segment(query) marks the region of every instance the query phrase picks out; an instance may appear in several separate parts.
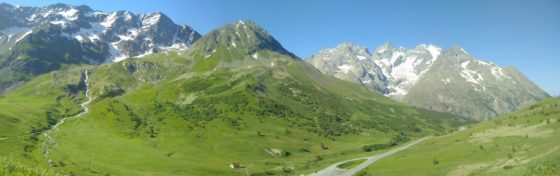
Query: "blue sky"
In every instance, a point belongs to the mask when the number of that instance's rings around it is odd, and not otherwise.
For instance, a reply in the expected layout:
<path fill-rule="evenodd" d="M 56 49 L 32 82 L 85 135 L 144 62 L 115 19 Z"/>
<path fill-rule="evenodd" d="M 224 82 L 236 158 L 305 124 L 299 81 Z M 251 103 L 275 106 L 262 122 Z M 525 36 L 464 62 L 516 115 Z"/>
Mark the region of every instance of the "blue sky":
<path fill-rule="evenodd" d="M 321 49 L 335 46 L 343 41 L 350 41 L 367 47 L 371 50 L 388 41 L 398 46 L 410 48 L 422 43 L 430 43 L 446 48 L 456 45 L 460 45 L 477 58 L 496 63 L 502 66 L 515 66 L 545 90 L 556 95 L 560 94 L 560 1 L 556 0 L 425 0 L 388 0 L 384 1 L 364 0 L 340 0 L 336 1 L 318 0 L 284 0 L 280 1 L 264 0 L 215 0 L 161 0 L 157 1 L 137 0 L 132 1 L 100 0 L 91 1 L 21 0 L 4 0 L 8 3 L 29 6 L 43 6 L 58 2 L 76 5 L 88 5 L 94 9 L 104 11 L 127 10 L 137 13 L 159 11 L 166 14 L 177 23 L 190 25 L 202 34 L 238 19 L 252 20 L 266 29 L 289 50 L 303 58 L 307 57 Z"/>

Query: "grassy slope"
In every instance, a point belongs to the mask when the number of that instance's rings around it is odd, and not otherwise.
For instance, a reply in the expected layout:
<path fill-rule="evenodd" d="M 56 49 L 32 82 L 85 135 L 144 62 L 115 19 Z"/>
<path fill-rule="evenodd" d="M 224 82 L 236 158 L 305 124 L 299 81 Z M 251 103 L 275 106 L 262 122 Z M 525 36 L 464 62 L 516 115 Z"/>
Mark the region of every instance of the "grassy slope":
<path fill-rule="evenodd" d="M 0 175 L 5 176 L 3 175 L 10 176 L 56 176 L 61 175 L 41 168 L 31 166 L 23 164 L 20 162 L 11 159 L 1 158 L 0 159 Z"/>
<path fill-rule="evenodd" d="M 82 175 L 110 174 L 115 175 L 235 175 L 249 173 L 308 173 L 340 160 L 372 154 L 361 151 L 365 144 L 386 143 L 401 139 L 403 135 L 410 138 L 437 133 L 446 133 L 461 122 L 445 114 L 425 111 L 400 104 L 353 84 L 322 75 L 312 67 L 302 62 L 279 56 L 273 53 L 259 52 L 261 57 L 281 57 L 274 61 L 277 66 L 258 66 L 241 69 L 222 69 L 211 71 L 218 66 L 220 51 L 202 61 L 199 56 L 180 56 L 176 53 L 156 54 L 143 59 L 128 60 L 114 64 L 101 66 L 91 70 L 92 90 L 95 100 L 90 106 L 92 111 L 81 118 L 69 120 L 56 132 L 52 134 L 58 146 L 49 154 L 54 158 L 55 170 Z M 61 96 L 73 101 L 66 112 L 78 112 L 77 104 L 83 100 L 83 92 L 78 91 L 74 96 L 59 90 L 66 85 L 48 87 L 53 81 L 48 75 L 34 80 L 23 88 L 13 92 L 0 100 L 4 102 L 33 97 L 46 104 L 56 102 L 56 97 Z M 38 145 L 31 145 L 28 152 L 22 152 L 22 145 L 44 140 L 41 135 L 31 139 L 9 140 L 13 142 L 19 141 L 21 146 L 1 141 L 11 147 L 3 154 L 18 156 L 47 167 Z M 28 119 L 41 119 L 46 117 L 39 113 L 52 110 L 37 104 L 36 113 Z M 231 170 L 227 164 L 237 161 L 247 165 L 247 169 Z M 25 110 L 5 105 L 14 114 L 24 114 Z M 79 77 L 71 76 L 66 84 L 78 84 Z M 42 90 L 50 93 L 31 96 L 25 90 L 32 92 Z M 281 150 L 280 156 L 272 156 L 269 152 L 273 149 Z M 30 131 L 22 123 L 20 133 Z M 75 75 L 79 75 L 79 69 L 68 69 Z"/>
<path fill-rule="evenodd" d="M 491 121 L 483 122 L 454 135 L 437 137 L 380 161 L 369 167 L 367 173 L 373 175 L 502 175 L 560 175 L 560 130 L 560 98 L 551 98 L 525 109 L 503 116 Z"/>
<path fill-rule="evenodd" d="M 45 130 L 51 125 L 63 117 L 72 115 L 77 113 L 82 110 L 78 105 L 79 101 L 83 101 L 83 96 L 78 89 L 80 80 L 80 72 L 81 68 L 75 68 L 69 70 L 43 75 L 36 78 L 17 90 L 1 98 L 0 99 L 0 155 L 9 157 L 24 161 L 30 161 L 34 162 L 42 160 L 42 158 L 33 157 L 39 152 L 39 138 L 40 132 Z M 11 138 L 15 136 L 21 136 L 16 138 Z"/>

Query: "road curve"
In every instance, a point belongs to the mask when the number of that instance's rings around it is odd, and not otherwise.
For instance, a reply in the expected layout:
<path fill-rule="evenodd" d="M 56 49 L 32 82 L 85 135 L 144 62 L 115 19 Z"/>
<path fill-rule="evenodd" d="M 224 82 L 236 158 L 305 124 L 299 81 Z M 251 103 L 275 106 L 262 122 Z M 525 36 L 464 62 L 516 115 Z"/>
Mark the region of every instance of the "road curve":
<path fill-rule="evenodd" d="M 329 166 L 326 168 L 309 175 L 310 176 L 351 176 L 364 169 L 375 162 L 385 157 L 389 156 L 402 150 L 404 150 L 421 142 L 428 139 L 432 138 L 432 136 L 427 136 L 429 137 L 424 137 L 417 140 L 409 143 L 405 145 L 395 148 L 384 153 L 369 157 L 358 158 L 339 162 Z M 344 163 L 356 160 L 360 160 L 362 159 L 366 159 L 368 160 L 355 167 L 349 170 L 345 169 L 338 168 L 337 166 Z"/>

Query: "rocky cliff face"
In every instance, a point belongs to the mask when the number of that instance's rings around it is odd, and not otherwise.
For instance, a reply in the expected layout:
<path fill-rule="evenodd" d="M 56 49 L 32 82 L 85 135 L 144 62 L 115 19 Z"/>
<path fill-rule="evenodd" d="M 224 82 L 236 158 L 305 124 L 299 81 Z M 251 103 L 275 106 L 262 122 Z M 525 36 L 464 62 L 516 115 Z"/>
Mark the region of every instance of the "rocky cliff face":
<path fill-rule="evenodd" d="M 369 53 L 367 49 L 347 42 L 339 45 L 332 49 L 325 49 L 305 60 L 324 73 L 342 79 L 357 83 L 372 89 L 392 98 L 417 106 L 437 111 L 448 112 L 478 120 L 488 119 L 504 113 L 510 112 L 533 103 L 550 96 L 513 67 L 503 68 L 490 62 L 485 62 L 472 57 L 463 49 L 458 46 L 445 50 L 433 45 L 422 44 L 412 49 L 398 48 L 390 44 L 385 44 L 377 48 L 374 54 Z"/>
<path fill-rule="evenodd" d="M 0 94 L 30 76 L 45 73 L 57 69 L 66 64 L 95 64 L 117 62 L 127 58 L 141 56 L 166 50 L 177 50 L 189 48 L 194 43 L 201 35 L 189 26 L 176 24 L 164 14 L 160 13 L 136 14 L 127 11 L 109 12 L 102 12 L 93 10 L 87 6 L 70 6 L 63 4 L 56 4 L 41 8 L 12 6 L 3 2 L 0 7 L 0 58 Z"/>

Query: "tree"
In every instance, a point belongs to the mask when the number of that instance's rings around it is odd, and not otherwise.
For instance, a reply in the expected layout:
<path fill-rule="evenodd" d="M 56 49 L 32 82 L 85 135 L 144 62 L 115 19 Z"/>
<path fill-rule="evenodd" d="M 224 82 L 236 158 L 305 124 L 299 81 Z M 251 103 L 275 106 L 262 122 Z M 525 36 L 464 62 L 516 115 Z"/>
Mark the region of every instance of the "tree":
<path fill-rule="evenodd" d="M 439 160 L 438 160 L 434 158 L 432 162 L 433 165 L 438 165 L 439 164 Z"/>

